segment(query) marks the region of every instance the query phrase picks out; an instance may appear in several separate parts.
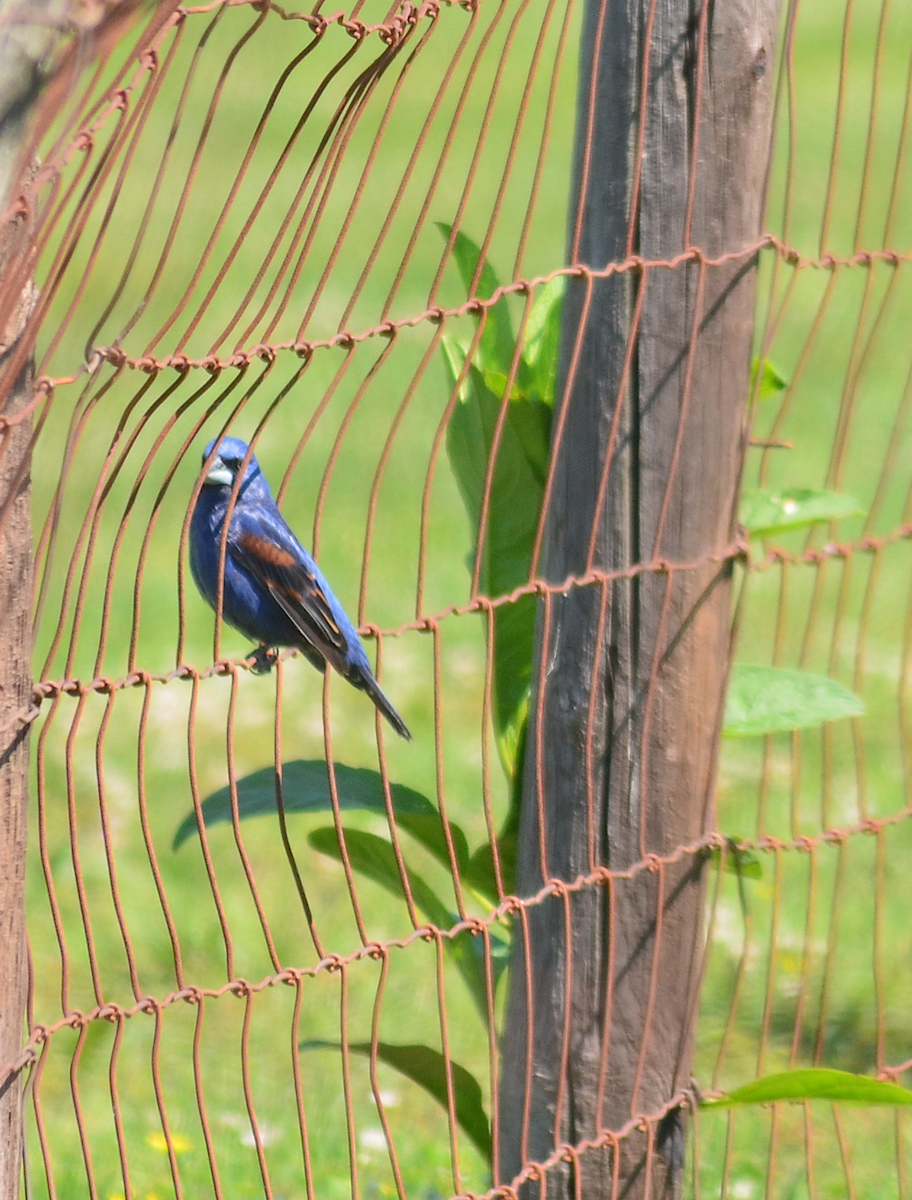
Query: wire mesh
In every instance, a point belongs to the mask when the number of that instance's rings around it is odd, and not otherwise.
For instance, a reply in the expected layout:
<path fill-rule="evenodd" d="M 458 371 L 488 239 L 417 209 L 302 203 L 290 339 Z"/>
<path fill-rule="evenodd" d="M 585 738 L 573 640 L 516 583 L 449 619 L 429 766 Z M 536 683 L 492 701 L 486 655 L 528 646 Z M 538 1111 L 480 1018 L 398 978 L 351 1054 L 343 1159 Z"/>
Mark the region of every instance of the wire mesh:
<path fill-rule="evenodd" d="M 492 726 L 491 632 L 497 614 L 518 598 L 607 583 L 597 568 L 555 589 L 535 574 L 511 593 L 486 595 L 445 438 L 461 389 L 443 370 L 445 338 L 474 349 L 499 304 L 521 329 L 548 281 L 568 273 L 566 241 L 581 11 L 575 0 L 385 6 L 366 0 L 347 12 L 288 12 L 271 3 L 160 7 L 50 94 L 41 112 L 34 269 L 40 289 L 32 473 L 35 544 L 35 692 L 29 711 L 34 763 L 28 891 L 31 961 L 30 1036 L 15 1067 L 28 1077 L 26 1194 L 55 1198 L 482 1196 L 493 1188 L 483 1137 L 466 1133 L 470 1076 L 495 1127 L 503 940 L 553 888 L 517 903 L 494 853 L 495 897 L 479 895 L 468 858 L 502 826 L 510 796 Z M 912 10 L 893 0 L 793 0 L 783 11 L 770 189 L 763 237 L 731 254 L 761 262 L 755 354 L 775 364 L 785 386 L 754 404 L 747 486 L 828 488 L 856 499 L 859 514 L 769 540 L 740 538 L 719 555 L 737 562 L 739 661 L 817 671 L 843 682 L 864 702 L 866 714 L 810 730 L 723 742 L 714 830 L 662 860 L 645 852 L 628 876 L 715 849 L 707 906 L 694 1094 L 669 1100 L 692 1107 L 686 1194 L 713 1196 L 906 1196 L 911 1137 L 902 1110 L 812 1104 L 701 1112 L 695 1097 L 791 1066 L 822 1064 L 899 1080 L 912 1066 L 906 877 L 912 796 L 909 707 L 912 502 L 910 309 Z M 394 740 L 362 694 L 284 654 L 267 675 L 250 670 L 248 643 L 204 606 L 187 573 L 188 516 L 204 444 L 228 431 L 248 438 L 289 519 L 366 635 L 383 685 L 415 734 L 411 745 Z M 478 271 L 467 293 L 453 262 L 456 231 L 469 232 L 505 284 L 492 298 Z M 440 816 L 436 849 L 402 817 L 401 788 L 426 798 Z M 300 811 L 301 765 L 327 763 L 323 805 Z M 380 802 L 350 808 L 351 768 L 377 771 Z M 568 921 L 574 892 L 624 883 L 594 862 L 589 876 L 562 885 Z M 736 846 L 759 859 L 758 879 L 726 870 Z M 435 1068 L 397 1059 L 395 1048 L 429 1048 Z M 609 270 L 643 270 L 635 254 Z M 515 1184 L 544 1175 L 531 1161 Z"/>

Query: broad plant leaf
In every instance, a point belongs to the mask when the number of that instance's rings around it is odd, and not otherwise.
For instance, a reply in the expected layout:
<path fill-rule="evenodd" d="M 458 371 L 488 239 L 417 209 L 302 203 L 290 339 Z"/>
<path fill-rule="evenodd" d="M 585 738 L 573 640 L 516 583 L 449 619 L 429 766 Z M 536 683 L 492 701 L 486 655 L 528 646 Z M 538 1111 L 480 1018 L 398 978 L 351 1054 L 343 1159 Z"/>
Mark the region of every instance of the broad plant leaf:
<path fill-rule="evenodd" d="M 525 326 L 522 356 L 524 389 L 527 394 L 543 401 L 553 408 L 556 393 L 559 356 L 562 309 L 566 288 L 566 277 L 559 276 L 544 285 L 538 290 Z"/>
<path fill-rule="evenodd" d="M 506 894 L 514 894 L 516 890 L 516 874 L 524 766 L 528 729 L 527 704 L 516 726 L 516 747 L 513 759 L 516 768 L 509 780 L 510 792 L 509 808 L 501 830 L 497 837 L 497 843 L 503 886 Z M 475 870 L 483 870 L 485 863 L 489 864 L 491 889 L 496 891 L 496 883 L 493 871 L 493 856 L 489 846 L 478 848 L 473 856 Z"/>
<path fill-rule="evenodd" d="M 509 766 L 507 773 L 513 784 L 521 781 L 525 734 L 528 720 L 530 697 L 530 693 L 528 689 L 516 709 L 500 731 L 499 744 L 500 753 Z"/>
<path fill-rule="evenodd" d="M 507 595 L 528 582 L 548 466 L 551 424 L 558 367 L 561 310 L 566 281 L 560 277 L 541 287 L 529 311 L 520 356 L 514 371 L 516 344 L 506 302 L 491 307 L 472 362 L 465 368 L 469 348 L 448 338 L 442 339 L 443 358 L 454 385 L 466 371 L 447 430 L 448 454 L 472 527 L 479 531 L 489 464 L 497 433 L 497 446 L 482 547 L 476 546 L 480 592 L 494 598 Z M 516 767 L 519 730 L 525 718 L 531 675 L 536 607 L 534 596 L 525 596 L 495 609 L 493 659 L 494 723 L 499 753 L 510 778 Z M 473 241 L 460 232 L 453 241 L 453 254 L 467 291 L 478 274 L 474 293 L 480 298 L 490 297 L 499 285 L 496 273 Z M 441 232 L 449 238 L 452 227 L 440 224 Z"/>
<path fill-rule="evenodd" d="M 797 1102 L 821 1100 L 855 1106 L 888 1105 L 886 1106 L 912 1105 L 912 1092 L 896 1084 L 842 1071 L 823 1068 L 806 1068 L 782 1072 L 762 1077 L 722 1097 L 704 1100 L 702 1107 L 713 1108 L 788 1101 Z"/>
<path fill-rule="evenodd" d="M 505 296 L 487 309 L 484 326 L 477 351 L 478 360 L 477 365 L 483 370 L 500 371 L 507 375 L 516 344 Z M 480 247 L 462 232 L 458 232 L 453 243 L 453 255 L 464 286 L 470 295 L 481 300 L 489 300 L 501 284 L 492 266 L 486 259 L 483 263 L 474 291 L 472 285 L 481 253 Z M 449 239 L 453 226 L 439 221 L 438 227 L 445 238 Z"/>
<path fill-rule="evenodd" d="M 527 464 L 542 492 L 546 483 L 550 450 L 550 438 L 552 418 L 551 403 L 533 396 L 523 395 L 510 402 L 509 419 L 525 456 Z"/>
<path fill-rule="evenodd" d="M 418 1044 L 397 1044 L 378 1042 L 376 1048 L 377 1058 L 420 1086 L 446 1110 L 448 1106 L 446 1062 L 442 1054 L 433 1048 Z M 451 1059 L 450 1064 L 454 1111 L 457 1122 L 486 1160 L 491 1162 L 492 1150 L 490 1126 L 483 1102 L 481 1086 L 473 1075 L 465 1068 Z M 314 1039 L 300 1042 L 300 1049 L 331 1049 L 342 1051 L 339 1043 Z M 370 1057 L 372 1050 L 371 1042 L 348 1043 L 348 1051 Z"/>
<path fill-rule="evenodd" d="M 547 474 L 552 414 L 551 406 L 533 395 L 526 395 L 515 381 L 510 392 L 510 403 L 507 420 L 518 440 L 529 466 L 543 489 Z M 485 389 L 497 400 L 497 416 L 500 412 L 502 401 L 507 389 L 508 377 L 500 372 L 486 371 L 482 377 Z"/>
<path fill-rule="evenodd" d="M 332 810 L 325 760 L 295 760 L 282 766 L 282 796 L 284 813 L 322 812 Z M 386 806 L 380 773 L 366 768 L 354 768 L 336 762 L 334 769 L 340 807 L 344 809 L 364 809 L 386 814 Z M 275 769 L 270 766 L 237 780 L 238 813 L 242 820 L 278 812 Z M 390 792 L 395 813 L 439 818 L 435 808 L 424 795 L 402 784 L 391 783 Z M 202 804 L 203 821 L 207 828 L 220 823 L 232 823 L 231 788 L 225 787 L 207 797 Z M 177 849 L 198 831 L 196 812 L 191 812 L 182 821 L 174 837 L 173 849 Z"/>
<path fill-rule="evenodd" d="M 474 852 L 470 852 L 467 838 L 461 826 L 453 821 L 448 821 L 449 834 L 453 857 L 462 882 L 485 899 L 495 904 L 499 901 L 490 853 L 490 847 L 486 844 Z M 454 867 L 441 814 L 436 811 L 429 813 L 396 812 L 397 828 L 406 832 L 420 844 L 450 872 Z M 486 849 L 488 857 L 485 864 L 483 853 Z"/>
<path fill-rule="evenodd" d="M 762 864 L 759 857 L 752 850 L 740 848 L 737 844 L 737 839 L 728 839 L 729 843 L 723 861 L 720 849 L 712 850 L 712 862 L 717 865 L 722 859 L 724 872 L 744 878 L 755 879 L 763 878 Z"/>
<path fill-rule="evenodd" d="M 804 671 L 738 664 L 733 667 L 726 700 L 723 734 L 730 737 L 753 736 L 814 727 L 832 720 L 862 715 L 865 707 L 857 696 L 842 685 L 826 676 Z"/>
<path fill-rule="evenodd" d="M 403 885 L 393 848 L 389 841 L 372 833 L 345 827 L 343 831 L 347 855 L 353 870 L 379 884 L 401 901 L 404 897 Z M 407 868 L 407 878 L 414 902 L 431 923 L 445 929 L 459 920 L 420 875 Z M 342 855 L 335 826 L 317 828 L 308 834 L 308 842 L 315 850 L 341 861 Z"/>
<path fill-rule="evenodd" d="M 494 905 L 499 903 L 491 844 L 488 842 L 479 847 L 472 855 L 463 875 L 463 881 L 470 887 Z"/>
<path fill-rule="evenodd" d="M 823 522 L 830 522 L 861 514 L 865 511 L 854 498 L 836 492 L 803 488 L 793 488 L 785 490 L 747 489 L 742 493 L 740 519 L 741 523 L 753 537 L 768 537 Z"/>
<path fill-rule="evenodd" d="M 404 890 L 393 847 L 388 841 L 371 833 L 345 828 L 343 832 L 346 850 L 352 869 L 382 886 L 399 900 L 404 900 Z M 454 937 L 443 939 L 443 943 L 464 980 L 481 1015 L 486 1019 L 488 1014 L 483 939 L 466 931 Z M 445 930 L 458 923 L 460 918 L 449 909 L 422 877 L 407 868 L 407 878 L 414 902 L 428 920 L 439 928 Z M 313 848 L 341 862 L 342 856 L 335 827 L 324 827 L 311 832 L 307 839 Z M 507 962 L 506 943 L 491 933 L 492 976 L 495 987 Z"/>
<path fill-rule="evenodd" d="M 762 401 L 771 398 L 788 387 L 788 381 L 768 359 L 764 359 L 761 364 L 759 357 L 755 357 L 752 362 L 751 375 L 751 392 L 753 392 L 759 370 L 761 376 L 758 394 L 758 399 Z"/>
<path fill-rule="evenodd" d="M 436 811 L 431 814 L 423 814 L 409 813 L 397 814 L 397 827 L 405 830 L 450 871 L 453 867 L 443 822 L 439 813 Z M 453 852 L 460 874 L 463 874 L 470 860 L 470 854 L 467 839 L 462 829 L 457 823 L 450 821 L 448 823 Z"/>
<path fill-rule="evenodd" d="M 544 424 L 540 418 L 543 402 L 513 401 L 502 427 L 493 475 L 479 575 L 480 592 L 493 597 L 507 595 L 528 582 L 534 543 L 542 504 L 544 480 L 542 461 L 546 461 Z M 513 728 L 520 709 L 525 705 L 531 681 L 536 605 L 535 596 L 525 594 L 512 603 L 498 605 L 494 614 L 494 650 L 493 657 L 494 725 L 502 760 L 510 774 L 515 761 L 509 750 L 516 737 Z M 472 364 L 447 427 L 447 450 L 472 527 L 479 530 L 488 465 L 502 402 L 485 384 L 482 373 Z M 464 360 L 464 350 L 445 338 L 444 353 L 455 381 Z"/>
<path fill-rule="evenodd" d="M 496 396 L 498 400 L 502 400 L 506 392 L 509 380 L 508 375 L 496 370 L 487 369 L 483 372 L 482 377 L 486 388 Z M 510 392 L 510 399 L 515 401 L 521 399 L 523 395 L 518 383 L 514 380 Z"/>

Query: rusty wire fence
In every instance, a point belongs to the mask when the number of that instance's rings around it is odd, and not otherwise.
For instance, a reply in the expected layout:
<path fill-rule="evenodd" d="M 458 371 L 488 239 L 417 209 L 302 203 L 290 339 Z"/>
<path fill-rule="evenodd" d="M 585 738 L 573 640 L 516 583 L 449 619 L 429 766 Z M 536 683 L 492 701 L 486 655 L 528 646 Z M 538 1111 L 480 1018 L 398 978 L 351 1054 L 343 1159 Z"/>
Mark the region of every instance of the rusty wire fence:
<path fill-rule="evenodd" d="M 497 853 L 486 888 L 478 854 L 504 822 L 512 794 L 497 738 L 489 635 L 505 594 L 485 594 L 448 429 L 488 315 L 506 312 L 517 330 L 565 264 L 580 14 L 577 0 L 385 6 L 366 0 L 344 15 L 235 3 L 149 12 L 63 77 L 42 108 L 35 227 L 38 337 L 32 468 L 35 639 L 29 860 L 30 1036 L 15 1067 L 26 1078 L 26 1194 L 70 1198 L 434 1196 L 488 1193 L 511 888 Z M 772 178 L 760 251 L 756 356 L 774 367 L 770 388 L 744 381 L 754 420 L 743 480 L 748 487 L 828 489 L 856 502 L 843 519 L 735 546 L 739 662 L 815 671 L 842 682 L 864 703 L 864 714 L 815 729 L 723 742 L 713 831 L 702 848 L 736 838 L 750 872 L 711 862 L 694 1075 L 700 1092 L 727 1089 L 788 1066 L 817 1064 L 902 1080 L 911 1061 L 912 929 L 907 917 L 912 771 L 909 719 L 912 445 L 910 90 L 912 11 L 898 0 L 794 0 L 784 8 L 776 71 Z M 249 642 L 212 618 L 187 572 L 188 515 L 206 442 L 228 431 L 250 440 L 288 518 L 365 634 L 384 687 L 413 732 L 411 744 L 394 738 L 361 694 L 291 655 L 264 674 L 248 669 Z M 691 1097 L 686 1194 L 737 1197 L 907 1196 L 911 1131 L 901 1109 L 806 1104 L 702 1113 Z M 456 233 L 469 237 L 507 292 L 494 303 L 479 269 L 467 288 Z M 513 598 L 542 590 L 535 573 Z"/>

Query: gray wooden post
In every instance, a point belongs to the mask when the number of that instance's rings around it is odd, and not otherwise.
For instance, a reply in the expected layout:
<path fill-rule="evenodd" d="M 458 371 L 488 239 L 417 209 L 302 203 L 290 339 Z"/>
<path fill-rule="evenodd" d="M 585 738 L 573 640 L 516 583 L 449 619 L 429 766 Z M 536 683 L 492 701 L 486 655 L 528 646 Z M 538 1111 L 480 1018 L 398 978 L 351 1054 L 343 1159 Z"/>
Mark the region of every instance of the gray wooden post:
<path fill-rule="evenodd" d="M 22 1159 L 21 1087 L 18 1075 L 7 1075 L 3 1068 L 18 1057 L 24 1040 L 28 976 L 24 905 L 27 816 L 28 727 L 14 718 L 29 707 L 31 692 L 31 534 L 29 520 L 29 480 L 16 478 L 28 446 L 31 425 L 27 421 L 6 430 L 0 437 L 0 511 L 6 516 L 0 531 L 0 1074 L 0 1200 L 18 1200 Z M 26 368 L 0 402 L 0 417 L 14 416 L 30 396 L 31 368 Z M 0 372 L 8 353 L 0 357 Z"/>
<path fill-rule="evenodd" d="M 563 397 L 556 423 L 541 575 L 554 584 L 593 568 L 620 573 L 639 563 L 691 564 L 685 569 L 647 572 L 571 590 L 540 604 L 533 701 L 524 777 L 517 889 L 533 896 L 548 878 L 570 882 L 602 865 L 622 873 L 648 855 L 667 856 L 711 829 L 717 743 L 729 657 L 731 560 L 725 557 L 736 533 L 735 502 L 743 450 L 755 295 L 755 258 L 748 252 L 718 266 L 700 261 L 572 281 L 565 308 L 562 354 Z M 675 1196 L 680 1188 L 685 1129 L 679 1108 L 660 1119 L 689 1083 L 700 966 L 703 855 L 691 854 L 528 906 L 527 939 L 517 934 L 502 1049 L 498 1183 L 509 1183 L 528 1161 L 544 1162 L 561 1142 L 580 1148 L 523 1190 L 556 1198 Z M 770 141 L 770 107 L 779 0 L 589 0 L 584 23 L 570 261 L 598 270 L 633 255 L 667 261 L 695 246 L 709 259 L 753 246 L 758 236 Z M 628 1130 L 615 1154 L 604 1131 L 621 1131 L 642 1114 L 655 1120 Z"/>
<path fill-rule="evenodd" d="M 28 174 L 32 166 L 22 161 L 30 116 L 40 93 L 42 63 L 63 32 L 53 25 L 62 8 L 55 0 L 0 0 L 0 1200 L 18 1200 L 21 1191 L 23 1144 L 21 1077 L 3 1069 L 18 1058 L 24 1041 L 29 968 L 26 942 L 24 905 L 28 794 L 28 725 L 15 718 L 28 710 L 32 692 L 31 665 L 32 549 L 29 509 L 30 492 L 28 468 L 32 421 L 20 417 L 32 396 L 33 368 L 25 331 L 36 300 L 34 288 L 21 263 L 30 232 L 24 214 L 2 220 L 15 198 L 23 170 Z"/>
<path fill-rule="evenodd" d="M 3 1068 L 18 1057 L 24 1040 L 28 976 L 24 905 L 27 819 L 28 726 L 15 718 L 28 709 L 31 697 L 31 609 L 32 553 L 29 513 L 29 475 L 20 471 L 29 449 L 31 422 L 27 420 L 0 429 L 0 626 L 0 1200 L 18 1200 L 22 1157 L 21 1087 L 18 1075 L 7 1075 Z M 29 361 L 0 393 L 0 421 L 16 416 L 31 397 L 32 366 Z M 0 337 L 0 374 L 15 351 L 17 332 L 8 344 Z"/>

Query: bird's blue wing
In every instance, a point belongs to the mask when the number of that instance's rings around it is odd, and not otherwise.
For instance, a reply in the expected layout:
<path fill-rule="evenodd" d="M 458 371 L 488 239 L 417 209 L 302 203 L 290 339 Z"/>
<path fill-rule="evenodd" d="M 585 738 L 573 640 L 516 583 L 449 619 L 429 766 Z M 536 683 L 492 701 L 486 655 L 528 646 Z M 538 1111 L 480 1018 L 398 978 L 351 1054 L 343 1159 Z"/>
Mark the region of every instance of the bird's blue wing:
<path fill-rule="evenodd" d="M 347 655 L 350 639 L 334 609 L 338 607 L 311 557 L 298 541 L 277 509 L 272 513 L 261 505 L 254 512 L 237 507 L 232 520 L 227 549 L 238 564 L 262 582 L 305 639 L 332 658 Z"/>

